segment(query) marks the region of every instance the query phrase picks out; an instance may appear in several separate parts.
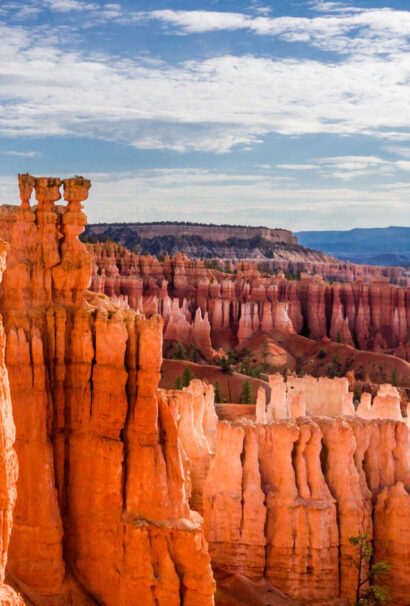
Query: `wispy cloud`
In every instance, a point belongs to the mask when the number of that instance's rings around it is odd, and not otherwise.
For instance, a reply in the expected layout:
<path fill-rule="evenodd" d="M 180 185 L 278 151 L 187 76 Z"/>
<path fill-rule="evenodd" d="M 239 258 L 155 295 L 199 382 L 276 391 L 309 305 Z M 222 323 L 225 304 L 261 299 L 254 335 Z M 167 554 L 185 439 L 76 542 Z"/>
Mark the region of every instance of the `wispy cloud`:
<path fill-rule="evenodd" d="M 163 24 L 188 34 L 192 34 L 219 31 L 247 30 L 256 35 L 274 36 L 289 42 L 303 42 L 327 51 L 334 51 L 340 53 L 359 53 L 363 55 L 380 54 L 388 54 L 409 48 L 410 22 L 410 12 L 394 10 L 389 8 L 377 9 L 358 9 L 352 6 L 329 2 L 315 2 L 313 8 L 328 13 L 310 18 L 290 17 L 255 16 L 249 13 L 196 10 L 189 11 L 165 9 L 135 14 L 135 18 L 160 20 Z"/>
<path fill-rule="evenodd" d="M 0 154 L 3 155 L 13 156 L 20 157 L 25 157 L 29 158 L 41 156 L 41 153 L 36 151 L 21 151 L 8 150 L 4 151 L 0 151 Z"/>
<path fill-rule="evenodd" d="M 52 135 L 85 136 L 123 142 L 142 149 L 167 149 L 183 152 L 193 150 L 223 153 L 238 145 L 253 146 L 270 133 L 285 135 L 300 135 L 313 133 L 364 134 L 395 140 L 396 136 L 410 137 L 410 113 L 409 92 L 410 68 L 409 53 L 400 53 L 390 57 L 352 57 L 342 62 L 329 63 L 305 59 L 273 59 L 251 56 L 220 56 L 203 60 L 188 60 L 178 65 L 150 63 L 140 58 L 122 60 L 108 55 L 99 55 L 71 49 L 69 43 L 70 30 L 54 28 L 53 36 L 44 36 L 44 31 L 3 25 L 0 29 L 0 63 L 2 111 L 0 115 L 0 134 L 8 136 L 43 136 Z"/>
<path fill-rule="evenodd" d="M 397 170 L 406 171 L 410 171 L 410 161 L 404 160 L 389 160 L 374 156 L 358 156 L 347 155 L 332 157 L 315 159 L 313 163 L 299 164 L 278 164 L 276 168 L 288 170 L 304 170 L 309 171 L 311 170 L 319 172 L 321 175 L 344 180 L 349 180 L 366 175 L 393 175 Z M 391 150 L 397 149 L 392 146 Z M 410 152 L 409 154 L 404 157 L 410 157 Z"/>

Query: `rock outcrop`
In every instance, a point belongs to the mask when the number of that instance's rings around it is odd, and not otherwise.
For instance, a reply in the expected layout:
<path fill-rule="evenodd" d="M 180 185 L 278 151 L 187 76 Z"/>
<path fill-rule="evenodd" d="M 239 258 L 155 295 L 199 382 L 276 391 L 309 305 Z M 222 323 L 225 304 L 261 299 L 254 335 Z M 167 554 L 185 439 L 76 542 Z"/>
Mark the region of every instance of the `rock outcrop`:
<path fill-rule="evenodd" d="M 253 263 L 237 262 L 236 274 L 228 274 L 205 266 L 204 261 L 192 261 L 179 253 L 171 260 L 167 255 L 162 262 L 150 256 L 138 256 L 113 243 L 89 245 L 93 253 L 93 273 L 91 289 L 115 297 L 126 296 L 130 307 L 148 313 L 160 313 L 166 321 L 166 339 L 194 342 L 205 356 L 212 357 L 212 347 L 220 334 L 229 329 L 233 345 L 241 344 L 260 331 L 268 332 L 273 329 L 300 333 L 318 340 L 327 338 L 368 351 L 390 353 L 410 361 L 410 288 L 391 285 L 386 277 L 376 274 L 367 282 L 356 274 L 344 283 L 329 284 L 319 276 L 302 273 L 299 280 L 288 280 L 281 271 L 276 275 L 269 275 L 259 271 Z"/>
<path fill-rule="evenodd" d="M 216 422 L 213 387 L 197 379 L 182 391 L 158 389 L 162 356 L 163 327 L 187 332 L 187 339 L 196 338 L 204 349 L 212 347 L 201 327 L 205 319 L 220 331 L 229 331 L 233 325 L 245 332 L 280 323 L 282 331 L 298 331 L 308 316 L 318 335 L 326 327 L 341 325 L 340 304 L 349 324 L 354 302 L 339 296 L 335 313 L 324 321 L 321 309 L 327 314 L 330 302 L 319 281 L 312 288 L 294 283 L 266 283 L 249 267 L 235 281 L 224 278 L 211 281 L 204 265 L 189 265 L 182 255 L 162 262 L 124 255 L 124 275 L 105 261 L 105 269 L 93 274 L 94 293 L 85 289 L 91 277 L 91 258 L 78 239 L 86 220 L 81 207 L 91 183 L 80 177 L 65 180 L 20 176 L 21 207 L 0 206 L 0 237 L 10 245 L 0 293 L 5 334 L 0 331 L 0 377 L 2 382 L 0 416 L 0 486 L 3 527 L 1 546 L 0 579 L 3 583 L 17 471 L 10 397 L 16 426 L 16 448 L 20 469 L 12 534 L 6 574 L 33 606 L 126 606 L 137 603 L 146 606 L 212 606 L 215 586 L 210 559 L 217 578 L 238 574 L 281 591 L 300 603 L 314 606 L 347 605 L 357 573 L 348 561 L 355 551 L 348 538 L 364 532 L 372 538 L 376 557 L 392 563 L 388 584 L 396 606 L 407 606 L 410 495 L 409 428 L 402 416 L 397 389 L 383 384 L 373 399 L 365 394 L 355 412 L 347 378 L 323 379 L 270 376 L 270 395 L 261 385 L 257 395 L 256 422 L 246 417 L 251 407 L 224 416 L 237 420 Z M 0 605 L 23 606 L 20 597 L 1 583 Z M 381 296 L 373 321 L 380 327 L 389 306 Z M 280 300 L 280 289 L 294 293 L 301 288 L 301 299 Z M 11 388 L 9 396 L 2 349 L 6 335 L 5 359 Z M 57 205 L 62 184 L 67 206 Z M 33 187 L 37 198 L 37 208 L 29 207 Z M 319 310 L 315 318 L 309 309 L 314 306 Z M 101 293 L 109 283 L 109 296 Z"/>
<path fill-rule="evenodd" d="M 266 577 L 274 586 L 302 604 L 323 605 L 344 604 L 353 599 L 357 573 L 349 558 L 358 558 L 349 538 L 364 533 L 373 538 L 376 559 L 390 562 L 393 566 L 387 582 L 395 605 L 406 606 L 408 596 L 406 590 L 410 534 L 407 519 L 410 502 L 409 430 L 402 421 L 366 421 L 351 417 L 300 417 L 294 421 L 281 421 L 263 425 L 245 421 L 233 423 L 218 422 L 216 452 L 203 491 L 205 528 L 214 567 L 222 574 L 241 574 L 250 578 Z M 372 511 L 375 519 L 373 530 Z"/>
<path fill-rule="evenodd" d="M 86 197 L 91 182 L 79 177 L 62 181 L 67 206 L 55 206 L 60 197 L 60 180 L 20 176 L 22 206 L 0 208 L 0 236 L 11 244 L 1 292 L 1 305 L 7 338 L 6 356 L 17 435 L 16 446 L 20 467 L 14 525 L 7 571 L 10 577 L 34 605 L 94 605 L 119 606 L 134 603 L 156 606 L 166 604 L 213 605 L 214 584 L 200 516 L 189 508 L 189 477 L 175 421 L 169 405 L 156 395 L 161 366 L 163 321 L 156 315 L 147 320 L 139 313 L 116 306 L 106 297 L 84 291 L 91 277 L 91 258 L 78 238 L 86 221 L 80 205 Z M 38 208 L 30 208 L 29 201 L 34 186 Z"/>
<path fill-rule="evenodd" d="M 8 375 L 5 363 L 5 333 L 2 321 L 0 316 L 0 519 L 1 523 L 0 544 L 0 606 L 24 606 L 22 599 L 13 589 L 4 583 L 10 538 L 13 524 L 13 512 L 16 500 L 16 485 L 18 473 L 18 465 L 16 453 L 14 449 L 15 433 L 15 427 L 13 419 Z M 0 281 L 5 268 L 7 246 L 4 241 L 0 240 Z"/>

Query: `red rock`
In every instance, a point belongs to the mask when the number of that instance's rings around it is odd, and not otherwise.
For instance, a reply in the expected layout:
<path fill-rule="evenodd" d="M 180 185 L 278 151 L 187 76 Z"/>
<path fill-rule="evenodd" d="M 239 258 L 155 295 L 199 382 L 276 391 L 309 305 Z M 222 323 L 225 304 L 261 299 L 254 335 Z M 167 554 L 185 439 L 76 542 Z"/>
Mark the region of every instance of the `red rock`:
<path fill-rule="evenodd" d="M 0 214 L 0 235 L 11 243 L 1 300 L 7 338 L 6 355 L 17 434 L 16 447 L 20 464 L 15 521 L 9 553 L 8 572 L 34 605 L 74 604 L 84 606 L 99 602 L 110 606 L 128 604 L 180 604 L 183 593 L 185 605 L 212 606 L 214 585 L 200 516 L 189 509 L 185 461 L 174 417 L 166 402 L 157 399 L 156 392 L 160 376 L 163 319 L 155 315 L 147 321 L 143 316 L 116 306 L 106 296 L 85 292 L 91 273 L 91 259 L 78 239 L 86 219 L 80 209 L 90 183 L 80 177 L 64 181 L 67 208 L 53 206 L 60 196 L 58 179 L 34 179 L 39 204 L 37 209 L 8 207 Z M 31 179 L 22 182 L 22 199 L 26 201 Z"/>

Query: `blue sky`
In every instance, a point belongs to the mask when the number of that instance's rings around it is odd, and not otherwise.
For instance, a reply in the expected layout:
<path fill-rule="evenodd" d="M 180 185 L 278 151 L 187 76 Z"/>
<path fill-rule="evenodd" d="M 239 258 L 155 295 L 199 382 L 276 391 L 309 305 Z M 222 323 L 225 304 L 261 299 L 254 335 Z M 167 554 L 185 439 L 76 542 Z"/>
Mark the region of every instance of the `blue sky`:
<path fill-rule="evenodd" d="M 358 0 L 353 2 L 220 0 L 201 1 L 165 0 L 106 2 L 102 0 L 5 0 L 0 3 L 0 203 L 17 203 L 16 172 L 66 177 L 78 173 L 91 178 L 93 184 L 86 210 L 90 221 L 182 220 L 283 226 L 296 231 L 304 229 L 342 229 L 410 224 L 410 14 L 407 1 Z"/>

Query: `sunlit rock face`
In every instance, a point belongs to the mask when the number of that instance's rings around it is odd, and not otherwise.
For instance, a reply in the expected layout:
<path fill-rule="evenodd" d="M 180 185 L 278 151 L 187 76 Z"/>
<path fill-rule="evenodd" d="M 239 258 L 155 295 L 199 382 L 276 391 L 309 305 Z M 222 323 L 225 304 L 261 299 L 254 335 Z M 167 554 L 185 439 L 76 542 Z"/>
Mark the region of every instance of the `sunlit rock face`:
<path fill-rule="evenodd" d="M 0 303 L 7 337 L 6 356 L 17 436 L 16 445 L 20 468 L 13 533 L 9 551 L 8 575 L 34 605 L 74 605 L 183 604 L 212 605 L 214 584 L 200 516 L 189 508 L 188 478 L 181 443 L 170 407 L 156 397 L 162 354 L 163 319 L 156 315 L 147 320 L 140 314 L 113 304 L 107 297 L 85 291 L 91 277 L 91 257 L 78 239 L 86 221 L 81 204 L 87 197 L 90 182 L 80 177 L 66 180 L 20 176 L 22 206 L 0 208 L 0 236 L 10 244 Z M 37 207 L 29 207 L 31 188 L 35 188 Z M 61 198 L 61 185 L 67 206 L 54 204 Z"/>
<path fill-rule="evenodd" d="M 0 541 L 0 606 L 24 606 L 22 599 L 13 589 L 4 583 L 10 538 L 13 524 L 13 515 L 16 499 L 16 485 L 18 473 L 18 463 L 16 453 L 14 449 L 15 435 L 15 427 L 13 418 L 8 375 L 5 363 L 5 356 L 6 338 L 1 316 L 0 317 L 0 520 L 1 524 Z M 7 244 L 0 239 L 0 282 L 6 265 Z"/>
<path fill-rule="evenodd" d="M 386 352 L 410 361 L 410 286 L 393 286 L 387 277 L 376 274 L 367 276 L 370 281 L 365 282 L 362 275 L 354 274 L 344 283 L 329 284 L 321 276 L 302 273 L 299 281 L 288 280 L 282 272 L 274 276 L 267 276 L 260 272 L 255 263 L 237 262 L 236 275 L 206 268 L 203 260 L 194 261 L 179 253 L 172 260 L 166 255 L 163 262 L 149 255 L 139 256 L 112 242 L 90 245 L 93 256 L 92 290 L 104 293 L 111 297 L 126 297 L 131 308 L 150 313 L 160 313 L 164 317 L 166 338 L 187 344 L 193 342 L 206 357 L 212 358 L 212 343 L 221 331 L 231 329 L 236 344 L 240 345 L 260 331 L 268 332 L 273 329 L 304 334 L 318 340 L 326 338 L 365 350 L 381 353 Z"/>
<path fill-rule="evenodd" d="M 364 533 L 372 538 L 377 559 L 389 562 L 394 566 L 385 581 L 395 604 L 405 606 L 408 602 L 407 581 L 409 538 L 407 517 L 410 504 L 409 431 L 405 422 L 381 420 L 366 421 L 352 417 L 300 417 L 295 420 L 285 420 L 268 424 L 256 424 L 250 421 L 218 423 L 216 449 L 203 490 L 205 529 L 213 565 L 218 574 L 241 574 L 251 579 L 265 577 L 276 587 L 302 604 L 348 604 L 354 597 L 357 572 L 350 559 L 358 557 L 348 538 Z"/>
<path fill-rule="evenodd" d="M 204 321 L 225 331 L 234 317 L 238 329 L 243 303 L 247 310 L 243 328 L 257 331 L 259 324 L 280 323 L 283 331 L 298 330 L 303 307 L 275 299 L 273 285 L 265 285 L 255 273 L 255 294 L 244 272 L 240 297 L 234 280 L 209 280 L 204 266 L 197 265 L 195 287 L 184 256 L 162 262 L 140 258 L 136 283 L 128 281 L 128 295 L 115 291 L 120 272 L 107 262 L 105 275 L 92 271 L 90 255 L 78 239 L 86 221 L 81 209 L 91 183 L 80 177 L 63 181 L 26 175 L 20 177 L 21 207 L 0 206 L 0 237 L 10 245 L 0 295 L 6 341 L 5 357 L 10 387 L 9 397 L 6 370 L 0 354 L 1 406 L 0 424 L 2 531 L 0 576 L 3 583 L 17 472 L 11 405 L 16 427 L 16 449 L 20 468 L 7 568 L 9 580 L 36 606 L 129 606 L 213 606 L 216 578 L 237 574 L 252 580 L 264 579 L 302 605 L 348 605 L 357 574 L 347 558 L 355 554 L 348 538 L 365 532 L 372 538 L 376 557 L 394 565 L 387 581 L 395 605 L 406 606 L 409 544 L 408 516 L 410 504 L 409 428 L 401 413 L 398 391 L 384 384 L 373 398 L 364 397 L 355 411 L 347 379 L 270 378 L 270 398 L 259 389 L 253 419 L 217 422 L 212 386 L 195 378 L 183 391 L 159 389 L 164 324 L 185 332 L 204 348 L 211 347 Z M 123 298 L 115 302 L 101 292 L 85 290 L 91 279 L 111 277 L 112 297 L 132 296 L 139 313 Z M 23 604 L 15 592 L 1 584 L 0 604 L 12 606 Z M 326 309 L 320 280 L 306 299 Z M 131 271 L 136 271 L 136 260 L 129 254 L 124 260 Z M 311 321 L 319 333 L 324 326 L 320 315 Z M 340 319 L 340 295 L 333 321 L 336 328 Z M 30 207 L 31 190 L 36 192 L 38 206 Z M 194 317 L 190 304 L 198 296 Z M 62 194 L 68 205 L 56 205 Z M 168 284 L 173 280 L 174 291 L 168 294 Z M 5 338 L 0 331 L 0 351 Z"/>

